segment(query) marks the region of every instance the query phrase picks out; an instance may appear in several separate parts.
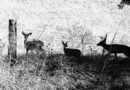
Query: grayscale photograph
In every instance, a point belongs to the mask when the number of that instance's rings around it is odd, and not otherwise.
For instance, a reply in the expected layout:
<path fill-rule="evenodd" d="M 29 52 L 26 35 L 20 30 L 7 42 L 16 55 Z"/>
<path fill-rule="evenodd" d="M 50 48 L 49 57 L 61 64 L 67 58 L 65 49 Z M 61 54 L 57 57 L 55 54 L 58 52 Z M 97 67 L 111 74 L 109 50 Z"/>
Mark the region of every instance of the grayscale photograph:
<path fill-rule="evenodd" d="M 0 90 L 130 90 L 130 0 L 0 0 L 0 65 Z"/>

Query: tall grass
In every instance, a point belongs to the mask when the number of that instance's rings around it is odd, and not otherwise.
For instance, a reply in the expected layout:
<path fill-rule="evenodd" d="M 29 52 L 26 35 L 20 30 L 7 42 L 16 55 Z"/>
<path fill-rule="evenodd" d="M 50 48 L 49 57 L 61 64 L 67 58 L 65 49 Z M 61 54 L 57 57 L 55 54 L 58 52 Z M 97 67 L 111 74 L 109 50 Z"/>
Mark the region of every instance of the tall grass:
<path fill-rule="evenodd" d="M 47 55 L 43 53 L 39 56 L 29 54 L 28 56 L 24 55 L 19 55 L 16 63 L 13 67 L 9 67 L 9 63 L 6 57 L 4 58 L 0 64 L 0 89 L 3 90 L 115 90 L 112 88 L 119 88 L 116 90 L 128 90 L 130 89 L 128 86 L 130 85 L 129 81 L 130 81 L 129 67 L 128 69 L 129 64 L 129 60 L 128 59 L 124 60 L 121 60 L 121 62 L 117 62 L 113 63 L 111 59 L 107 64 L 104 69 L 104 73 L 101 73 L 99 67 L 100 64 L 97 62 L 101 59 L 101 55 L 92 55 L 82 56 L 79 61 L 74 58 L 71 58 L 67 57 L 62 54 L 55 54 Z M 120 66 L 122 66 L 122 68 L 119 72 L 115 72 Z M 125 88 L 123 89 L 120 88 Z"/>

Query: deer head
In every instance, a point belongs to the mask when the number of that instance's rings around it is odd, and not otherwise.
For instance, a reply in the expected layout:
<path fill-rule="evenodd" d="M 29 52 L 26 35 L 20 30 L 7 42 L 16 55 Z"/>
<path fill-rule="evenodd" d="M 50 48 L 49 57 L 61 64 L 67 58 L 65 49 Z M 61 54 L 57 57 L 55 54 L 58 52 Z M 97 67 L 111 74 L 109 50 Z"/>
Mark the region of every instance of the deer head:
<path fill-rule="evenodd" d="M 103 39 L 103 37 L 99 37 L 101 38 L 101 41 L 96 45 L 98 46 L 102 46 L 106 44 L 107 35 L 107 33 Z"/>

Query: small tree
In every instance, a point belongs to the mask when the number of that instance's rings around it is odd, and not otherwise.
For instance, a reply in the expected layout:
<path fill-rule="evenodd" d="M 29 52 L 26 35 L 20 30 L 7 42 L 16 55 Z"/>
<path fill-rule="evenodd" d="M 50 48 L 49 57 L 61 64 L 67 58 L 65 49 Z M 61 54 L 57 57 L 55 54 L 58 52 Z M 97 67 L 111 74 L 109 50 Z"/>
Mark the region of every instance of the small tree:
<path fill-rule="evenodd" d="M 85 33 L 81 34 L 81 39 L 82 51 L 82 55 L 84 51 L 82 50 L 84 50 L 86 45 L 88 44 L 92 44 L 94 39 L 93 38 L 92 32 L 89 30 L 90 31 L 85 31 Z"/>
<path fill-rule="evenodd" d="M 86 25 L 83 25 L 85 26 L 78 24 L 80 23 L 75 23 L 74 26 L 73 24 L 71 29 L 69 28 L 68 27 L 67 31 L 69 35 L 69 39 L 72 43 L 72 47 L 73 47 L 78 48 L 81 46 L 81 51 L 83 55 L 83 50 L 84 50 L 86 45 L 88 44 L 92 44 L 94 40 L 92 33 L 92 31 L 91 30 L 87 30 L 86 27 Z M 78 45 L 76 45 L 76 47 L 74 45 L 74 43 L 77 43 L 78 41 Z"/>

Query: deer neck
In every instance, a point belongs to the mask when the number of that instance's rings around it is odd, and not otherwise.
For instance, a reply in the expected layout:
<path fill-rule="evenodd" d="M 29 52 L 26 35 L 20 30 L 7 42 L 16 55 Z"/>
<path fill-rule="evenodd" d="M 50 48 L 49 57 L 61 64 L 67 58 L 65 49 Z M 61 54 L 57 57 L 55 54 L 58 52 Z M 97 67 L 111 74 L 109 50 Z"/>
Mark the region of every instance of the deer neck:
<path fill-rule="evenodd" d="M 26 48 L 27 39 L 25 39 L 24 41 L 24 45 Z"/>
<path fill-rule="evenodd" d="M 105 43 L 101 46 L 105 49 L 108 49 L 109 47 L 109 45 Z"/>
<path fill-rule="evenodd" d="M 64 49 L 64 53 L 66 51 L 66 47 L 64 47 L 63 51 Z"/>

